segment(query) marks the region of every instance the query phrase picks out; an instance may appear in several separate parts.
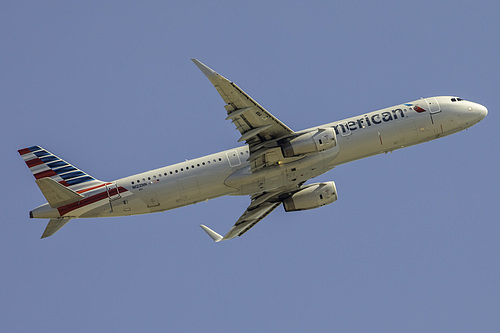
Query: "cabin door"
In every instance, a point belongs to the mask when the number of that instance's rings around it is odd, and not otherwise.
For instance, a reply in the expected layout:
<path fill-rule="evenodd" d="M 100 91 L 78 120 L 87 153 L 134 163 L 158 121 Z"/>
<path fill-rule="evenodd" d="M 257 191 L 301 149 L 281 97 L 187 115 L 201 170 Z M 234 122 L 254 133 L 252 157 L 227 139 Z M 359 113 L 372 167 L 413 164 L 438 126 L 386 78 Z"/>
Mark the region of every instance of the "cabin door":
<path fill-rule="evenodd" d="M 112 201 L 114 201 L 120 199 L 121 197 L 117 184 L 114 182 L 106 184 L 106 190 L 108 195 L 110 207 L 110 212 L 114 211 L 113 210 L 113 208 Z"/>
<path fill-rule="evenodd" d="M 112 184 L 106 184 L 106 188 L 110 202 L 121 198 L 121 197 L 117 184 L 114 182 L 110 183 Z"/>
<path fill-rule="evenodd" d="M 440 106 L 436 98 L 435 97 L 431 97 L 426 99 L 425 100 L 429 108 L 430 113 L 432 114 L 437 113 L 441 111 Z"/>

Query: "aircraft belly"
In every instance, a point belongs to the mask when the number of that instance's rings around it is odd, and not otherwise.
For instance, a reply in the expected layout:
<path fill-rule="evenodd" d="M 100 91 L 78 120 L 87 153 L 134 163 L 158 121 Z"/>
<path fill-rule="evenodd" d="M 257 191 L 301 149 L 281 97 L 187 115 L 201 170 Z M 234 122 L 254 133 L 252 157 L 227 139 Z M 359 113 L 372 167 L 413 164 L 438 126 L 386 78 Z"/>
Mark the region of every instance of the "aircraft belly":
<path fill-rule="evenodd" d="M 325 152 L 322 152 L 315 155 L 306 157 L 294 162 L 266 167 L 256 172 L 252 172 L 250 164 L 236 171 L 227 178 L 224 182 L 227 186 L 237 190 L 233 195 L 250 195 L 283 187 L 287 187 L 300 184 L 300 183 L 317 176 L 327 171 L 324 158 Z"/>
<path fill-rule="evenodd" d="M 112 213 L 111 205 L 108 198 L 99 202 L 92 204 L 85 208 L 79 209 L 72 212 L 67 215 L 74 216 L 80 218 L 84 218 L 103 217 L 112 216 L 111 211 Z"/>
<path fill-rule="evenodd" d="M 139 196 L 146 205 L 148 212 L 168 210 L 192 204 L 221 196 L 230 194 L 234 190 L 224 185 L 224 180 L 227 176 L 225 172 L 218 174 L 215 169 L 211 172 L 207 172 L 182 178 L 171 179 L 167 182 L 161 182 L 163 186 L 152 186 L 149 191 L 138 194 Z M 155 203 L 155 194 L 157 198 L 157 203 Z"/>

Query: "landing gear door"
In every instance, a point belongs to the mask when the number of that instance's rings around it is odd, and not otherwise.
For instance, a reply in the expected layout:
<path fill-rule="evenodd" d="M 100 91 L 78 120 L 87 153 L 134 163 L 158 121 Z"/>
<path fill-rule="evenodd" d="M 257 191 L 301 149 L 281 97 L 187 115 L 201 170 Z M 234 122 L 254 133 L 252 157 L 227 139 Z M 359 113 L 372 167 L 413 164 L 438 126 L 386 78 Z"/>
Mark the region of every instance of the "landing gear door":
<path fill-rule="evenodd" d="M 440 112 L 441 111 L 440 106 L 436 98 L 434 97 L 430 97 L 432 98 L 426 98 L 425 100 L 429 108 L 431 114 Z"/>

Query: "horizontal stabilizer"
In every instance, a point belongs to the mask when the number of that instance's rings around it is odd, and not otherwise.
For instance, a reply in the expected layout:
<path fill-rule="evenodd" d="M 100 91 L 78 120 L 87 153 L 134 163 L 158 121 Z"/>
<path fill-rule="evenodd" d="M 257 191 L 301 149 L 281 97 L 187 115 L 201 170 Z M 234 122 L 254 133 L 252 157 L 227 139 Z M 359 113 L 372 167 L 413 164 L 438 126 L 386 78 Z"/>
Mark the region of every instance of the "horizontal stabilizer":
<path fill-rule="evenodd" d="M 54 218 L 56 219 L 51 219 L 48 224 L 41 237 L 42 239 L 51 236 L 57 232 L 59 230 L 67 223 L 72 219 L 68 218 Z"/>
<path fill-rule="evenodd" d="M 46 199 L 49 204 L 52 208 L 57 208 L 81 200 L 85 196 L 79 194 L 65 186 L 48 177 L 44 177 L 46 178 L 37 179 L 36 182 Z"/>
<path fill-rule="evenodd" d="M 201 228 L 216 242 L 220 242 L 223 238 L 221 235 L 204 225 L 200 225 Z"/>

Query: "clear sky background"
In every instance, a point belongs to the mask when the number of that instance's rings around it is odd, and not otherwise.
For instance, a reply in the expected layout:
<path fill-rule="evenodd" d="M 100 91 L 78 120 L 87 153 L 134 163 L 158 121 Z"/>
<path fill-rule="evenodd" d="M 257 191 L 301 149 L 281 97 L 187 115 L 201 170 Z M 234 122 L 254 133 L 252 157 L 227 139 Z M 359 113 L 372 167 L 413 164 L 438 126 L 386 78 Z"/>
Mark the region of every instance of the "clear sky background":
<path fill-rule="evenodd" d="M 0 5 L 0 81 L 2 174 L 0 256 L 0 324 L 2 332 L 499 332 L 500 326 L 499 123 L 497 108 L 499 94 L 500 4 L 490 1 L 432 1 L 109 1 L 3 1 Z M 302 129 L 428 96 L 454 95 L 486 105 L 490 111 L 486 119 L 470 129 L 436 141 L 339 166 L 316 180 L 335 180 L 340 200 L 328 206 L 305 212 L 285 213 L 280 207 L 243 237 L 215 245 L 199 227 L 202 222 L 225 234 L 249 204 L 248 197 L 226 197 L 167 212 L 141 216 L 104 219 L 73 220 L 53 237 L 39 240 L 47 221 L 28 219 L 29 210 L 46 202 L 16 150 L 38 144 L 101 180 L 111 180 L 237 146 L 238 133 L 226 118 L 223 102 L 211 84 L 189 59 L 195 57 L 233 81 L 293 130 Z"/>

